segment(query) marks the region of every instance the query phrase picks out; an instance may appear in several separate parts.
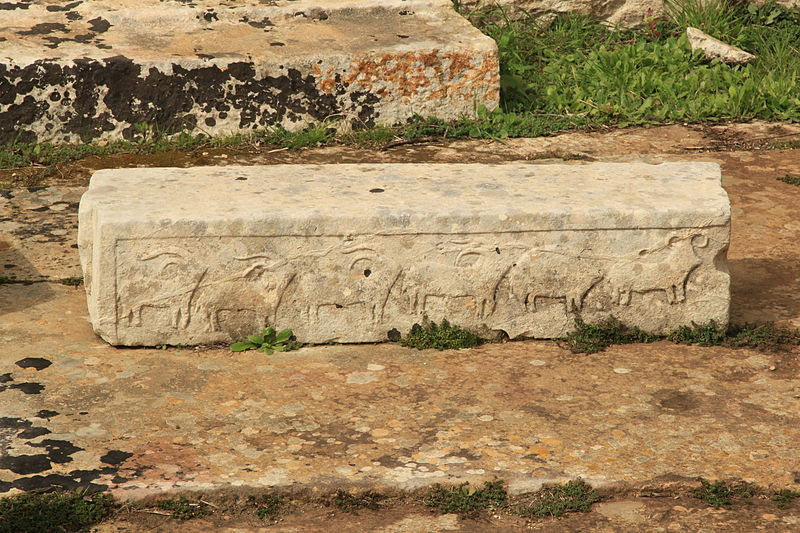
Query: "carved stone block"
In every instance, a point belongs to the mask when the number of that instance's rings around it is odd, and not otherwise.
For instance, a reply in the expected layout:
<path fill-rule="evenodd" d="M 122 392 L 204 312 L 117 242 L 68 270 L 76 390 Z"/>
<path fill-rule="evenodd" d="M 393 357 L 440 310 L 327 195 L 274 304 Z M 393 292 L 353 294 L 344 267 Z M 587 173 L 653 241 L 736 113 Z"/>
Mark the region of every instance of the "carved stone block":
<path fill-rule="evenodd" d="M 96 332 L 109 343 L 121 345 L 190 344 L 237 341 L 267 325 L 293 329 L 301 342 L 364 342 L 384 340 L 393 327 L 404 332 L 426 315 L 435 322 L 443 319 L 485 333 L 503 330 L 511 337 L 560 337 L 573 328 L 577 316 L 591 323 L 612 317 L 652 332 L 664 332 L 690 322 L 728 324 L 729 276 L 726 264 L 731 212 L 716 163 L 661 163 L 625 163 L 464 165 L 458 164 L 358 164 L 101 170 L 95 174 L 80 206 L 79 244 L 91 319 Z"/>

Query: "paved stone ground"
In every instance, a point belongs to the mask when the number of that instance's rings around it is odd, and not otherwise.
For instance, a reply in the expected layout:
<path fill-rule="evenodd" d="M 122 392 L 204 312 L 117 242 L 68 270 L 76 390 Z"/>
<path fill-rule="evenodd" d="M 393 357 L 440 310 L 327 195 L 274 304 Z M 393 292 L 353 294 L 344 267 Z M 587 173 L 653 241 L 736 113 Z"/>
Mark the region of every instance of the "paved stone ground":
<path fill-rule="evenodd" d="M 797 351 L 778 354 L 657 344 L 615 347 L 594 356 L 573 355 L 551 342 L 525 341 L 450 352 L 419 352 L 389 344 L 311 347 L 287 354 L 231 353 L 224 349 L 114 349 L 95 338 L 87 321 L 83 290 L 51 282 L 79 274 L 75 244 L 76 202 L 84 187 L 57 186 L 45 189 L 5 191 L 0 208 L 0 251 L 4 276 L 43 282 L 0 284 L 0 491 L 91 484 L 108 488 L 121 497 L 137 497 L 169 490 L 253 486 L 414 488 L 437 482 L 506 480 L 512 492 L 532 491 L 545 482 L 581 477 L 601 487 L 650 482 L 662 475 L 718 479 L 741 478 L 772 488 L 800 489 L 800 365 Z M 701 131 L 677 126 L 603 134 L 578 134 L 499 145 L 473 141 L 406 149 L 388 154 L 347 149 L 308 150 L 291 156 L 309 161 L 349 159 L 425 161 L 529 159 L 541 154 L 581 151 L 597 159 L 634 157 L 638 160 L 699 159 L 721 162 L 734 213 L 730 266 L 733 276 L 733 321 L 770 321 L 800 327 L 800 244 L 800 189 L 775 180 L 788 174 L 800 176 L 800 150 L 695 152 L 741 144 L 752 149 L 755 138 L 773 136 L 775 126 L 758 125 Z M 791 530 L 798 527 L 799 511 L 759 508 L 745 515 L 691 508 L 688 504 L 625 497 L 614 501 L 657 530 Z M 282 531 L 315 531 L 323 523 L 354 531 L 505 531 L 520 524 L 504 518 L 492 526 L 401 509 L 364 521 L 317 512 L 286 520 Z M 627 519 L 595 513 L 557 523 L 560 530 L 626 530 Z M 268 157 L 284 162 L 290 155 L 207 154 L 224 163 Z M 140 531 L 123 520 L 106 531 Z M 229 531 L 257 531 L 246 523 L 236 523 Z M 181 531 L 173 522 L 149 527 Z M 186 531 L 202 531 L 205 526 L 193 524 Z M 545 521 L 530 527 L 548 530 Z M 72 184 L 83 179 L 76 170 Z"/>

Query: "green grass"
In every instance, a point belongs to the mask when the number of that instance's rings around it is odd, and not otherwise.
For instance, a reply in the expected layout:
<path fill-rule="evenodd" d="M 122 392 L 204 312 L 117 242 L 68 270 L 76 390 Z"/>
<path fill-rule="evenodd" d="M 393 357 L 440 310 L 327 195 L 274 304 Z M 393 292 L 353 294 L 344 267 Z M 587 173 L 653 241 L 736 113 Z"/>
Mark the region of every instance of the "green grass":
<path fill-rule="evenodd" d="M 692 492 L 692 496 L 705 502 L 710 506 L 716 508 L 730 508 L 735 502 L 742 501 L 745 503 L 751 503 L 750 498 L 760 494 L 761 490 L 754 485 L 743 482 L 728 482 L 720 480 L 712 483 L 704 479 L 700 479 L 701 487 Z"/>
<path fill-rule="evenodd" d="M 426 349 L 449 350 L 475 347 L 487 342 L 487 340 L 456 325 L 452 325 L 445 319 L 439 324 L 426 320 L 421 324 L 414 324 L 407 336 L 399 341 L 401 345 L 421 350 Z"/>
<path fill-rule="evenodd" d="M 81 492 L 62 492 L 46 493 L 28 492 L 0 499 L 0 533 L 64 533 L 88 531 L 89 527 L 100 522 L 112 514 L 119 505 L 111 496 L 104 494 L 89 495 Z"/>
<path fill-rule="evenodd" d="M 775 492 L 771 498 L 771 500 L 777 502 L 778 508 L 783 509 L 789 508 L 793 504 L 795 500 L 800 499 L 800 491 L 796 491 L 788 489 L 782 489 Z"/>
<path fill-rule="evenodd" d="M 528 518 L 559 517 L 571 512 L 589 512 L 592 505 L 602 499 L 599 493 L 583 480 L 579 479 L 562 484 L 546 486 L 529 496 L 524 501 L 513 508 L 514 513 Z"/>
<path fill-rule="evenodd" d="M 208 505 L 201 502 L 188 499 L 187 497 L 182 496 L 159 501 L 156 505 L 159 509 L 170 512 L 172 518 L 180 520 L 188 520 L 203 517 L 209 515 L 212 511 Z"/>
<path fill-rule="evenodd" d="M 449 486 L 435 485 L 427 491 L 423 499 L 426 506 L 436 509 L 441 514 L 456 514 L 466 517 L 476 517 L 486 510 L 506 507 L 508 500 L 508 494 L 502 481 L 484 482 L 483 488 L 472 487 L 467 483 L 455 487 Z"/>
<path fill-rule="evenodd" d="M 348 513 L 357 514 L 358 510 L 363 509 L 376 510 L 380 509 L 382 501 L 387 499 L 387 496 L 370 490 L 359 493 L 355 493 L 341 489 L 338 489 L 328 501 L 329 505 L 334 506 L 343 511 Z"/>
<path fill-rule="evenodd" d="M 567 348 L 574 353 L 596 353 L 604 350 L 609 346 L 617 344 L 648 343 L 660 340 L 660 336 L 649 334 L 635 327 L 628 327 L 614 318 L 602 323 L 592 324 L 584 322 L 577 318 L 575 330 L 567 335 L 563 340 Z"/>
<path fill-rule="evenodd" d="M 796 186 L 800 186 L 800 176 L 795 176 L 788 174 L 786 176 L 777 178 L 777 180 L 787 184 Z"/>
<path fill-rule="evenodd" d="M 629 327 L 614 319 L 598 324 L 586 323 L 579 319 L 576 323 L 576 329 L 560 341 L 573 353 L 597 353 L 612 345 L 636 343 L 650 343 L 665 339 L 678 344 L 709 346 L 720 346 L 730 348 L 748 348 L 763 351 L 780 351 L 787 347 L 800 345 L 800 331 L 792 329 L 778 327 L 772 324 L 752 325 L 732 325 L 727 328 L 720 328 L 713 321 L 700 325 L 682 326 L 665 335 L 648 334 L 635 327 Z"/>
<path fill-rule="evenodd" d="M 468 14 L 475 24 L 498 42 L 501 58 L 503 109 L 507 112 L 583 118 L 589 125 L 604 124 L 627 125 L 674 121 L 689 122 L 736 119 L 797 120 L 800 116 L 800 10 L 782 8 L 773 4 L 751 9 L 720 0 L 701 3 L 695 0 L 673 0 L 672 20 L 654 20 L 642 29 L 617 31 L 588 17 L 562 14 L 546 27 L 534 17 L 500 7 Z M 684 34 L 686 25 L 698 26 L 747 49 L 759 57 L 750 65 L 735 67 L 707 60 L 699 53 L 692 53 Z"/>
<path fill-rule="evenodd" d="M 277 521 L 281 514 L 286 508 L 288 504 L 287 499 L 284 495 L 269 493 L 258 496 L 251 496 L 249 500 L 250 505 L 256 505 L 256 516 L 262 520 L 272 522 Z"/>

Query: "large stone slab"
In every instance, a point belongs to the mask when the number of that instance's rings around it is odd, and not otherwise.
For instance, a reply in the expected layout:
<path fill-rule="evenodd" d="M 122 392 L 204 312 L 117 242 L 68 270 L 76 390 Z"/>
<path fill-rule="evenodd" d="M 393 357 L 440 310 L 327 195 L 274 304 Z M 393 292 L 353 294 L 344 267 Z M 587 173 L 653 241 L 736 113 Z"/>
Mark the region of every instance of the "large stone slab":
<path fill-rule="evenodd" d="M 153 129 L 170 132 L 183 130 L 216 135 L 280 125 L 292 130 L 316 122 L 355 126 L 399 123 L 417 114 L 449 119 L 474 116 L 478 107 L 496 108 L 499 98 L 499 69 L 496 45 L 455 12 L 449 0 L 246 0 L 236 1 L 86 0 L 82 1 L 24 0 L 0 3 L 0 143 L 56 141 L 65 142 L 135 137 Z"/>
<path fill-rule="evenodd" d="M 95 174 L 79 208 L 79 244 L 91 319 L 96 332 L 111 344 L 136 345 L 208 343 L 238 339 L 268 324 L 292 328 L 302 342 L 364 342 L 385 340 L 390 329 L 406 330 L 425 316 L 437 321 L 445 318 L 476 331 L 505 331 L 510 336 L 559 337 L 574 327 L 576 316 L 590 322 L 612 317 L 652 332 L 664 332 L 690 322 L 728 324 L 729 276 L 726 265 L 730 216 L 727 195 L 721 187 L 719 166 L 712 163 L 590 163 L 562 165 L 524 164 L 486 165 L 430 164 L 281 165 L 262 167 L 229 167 L 102 170 Z"/>

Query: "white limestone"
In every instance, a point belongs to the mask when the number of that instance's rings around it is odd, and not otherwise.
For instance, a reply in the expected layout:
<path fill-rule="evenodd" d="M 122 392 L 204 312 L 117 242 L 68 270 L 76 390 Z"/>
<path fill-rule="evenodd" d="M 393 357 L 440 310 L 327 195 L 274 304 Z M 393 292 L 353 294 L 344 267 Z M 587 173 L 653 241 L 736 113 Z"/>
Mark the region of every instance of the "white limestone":
<path fill-rule="evenodd" d="M 689 27 L 686 32 L 692 51 L 699 50 L 709 59 L 717 59 L 729 64 L 746 64 L 757 57 L 735 46 L 723 42 L 708 35 L 697 28 Z"/>
<path fill-rule="evenodd" d="M 79 244 L 91 319 L 97 334 L 114 345 L 187 344 L 236 341 L 268 324 L 293 329 L 301 342 L 361 342 L 385 340 L 392 327 L 405 332 L 425 315 L 436 321 L 443 319 L 485 333 L 504 331 L 510 336 L 559 337 L 572 328 L 577 315 L 592 323 L 611 316 L 654 333 L 691 323 L 728 323 L 729 283 L 726 261 L 730 227 L 729 202 L 720 184 L 720 166 L 710 163 L 584 163 L 558 165 L 536 164 L 471 165 L 431 164 L 282 165 L 255 167 L 124 169 L 97 171 L 80 205 Z"/>

